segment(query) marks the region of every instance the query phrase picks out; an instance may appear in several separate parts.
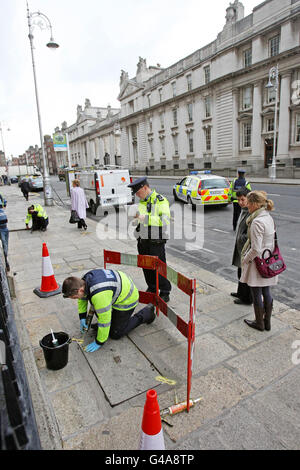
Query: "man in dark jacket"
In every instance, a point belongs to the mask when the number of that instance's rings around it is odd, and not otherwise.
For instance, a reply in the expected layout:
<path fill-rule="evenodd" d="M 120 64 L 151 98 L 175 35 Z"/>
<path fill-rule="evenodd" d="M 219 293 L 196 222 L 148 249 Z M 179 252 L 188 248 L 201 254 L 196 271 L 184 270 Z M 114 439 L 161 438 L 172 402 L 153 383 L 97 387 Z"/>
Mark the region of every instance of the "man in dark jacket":
<path fill-rule="evenodd" d="M 233 208 L 233 228 L 234 232 L 236 230 L 237 222 L 241 212 L 241 208 L 238 202 L 237 197 L 237 191 L 243 189 L 245 186 L 250 192 L 252 189 L 250 184 L 245 178 L 245 170 L 241 168 L 239 168 L 237 172 L 238 172 L 238 177 L 233 180 L 230 185 L 229 197 L 231 202 L 232 202 Z"/>
<path fill-rule="evenodd" d="M 250 191 L 246 188 L 237 191 L 236 194 L 239 206 L 241 207 L 241 213 L 237 223 L 236 237 L 232 263 L 234 266 L 238 267 L 238 280 L 241 276 L 241 254 L 243 247 L 246 242 L 248 237 L 247 233 L 248 227 L 246 221 L 249 216 L 247 205 L 247 195 Z M 251 291 L 248 285 L 243 283 L 239 281 L 238 286 L 237 293 L 231 293 L 232 296 L 235 297 L 234 303 L 239 304 L 244 304 L 248 305 L 252 304 L 252 300 Z"/>
<path fill-rule="evenodd" d="M 24 180 L 23 180 L 20 186 L 22 192 L 24 197 L 25 197 L 26 201 L 28 201 L 28 196 L 29 190 L 30 190 L 28 181 Z"/>

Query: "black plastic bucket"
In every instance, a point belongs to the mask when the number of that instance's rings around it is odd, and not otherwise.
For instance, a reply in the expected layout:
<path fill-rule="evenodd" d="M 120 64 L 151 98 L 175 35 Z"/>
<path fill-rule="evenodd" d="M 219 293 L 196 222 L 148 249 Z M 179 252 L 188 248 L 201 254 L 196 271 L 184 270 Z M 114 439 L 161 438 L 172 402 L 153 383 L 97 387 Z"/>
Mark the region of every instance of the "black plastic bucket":
<path fill-rule="evenodd" d="M 40 341 L 40 345 L 43 350 L 47 368 L 51 370 L 57 370 L 61 369 L 67 365 L 68 361 L 68 357 L 69 345 L 72 341 L 69 336 L 69 335 L 63 332 L 53 333 L 59 344 L 56 346 L 53 345 L 53 337 L 51 333 L 47 335 Z"/>

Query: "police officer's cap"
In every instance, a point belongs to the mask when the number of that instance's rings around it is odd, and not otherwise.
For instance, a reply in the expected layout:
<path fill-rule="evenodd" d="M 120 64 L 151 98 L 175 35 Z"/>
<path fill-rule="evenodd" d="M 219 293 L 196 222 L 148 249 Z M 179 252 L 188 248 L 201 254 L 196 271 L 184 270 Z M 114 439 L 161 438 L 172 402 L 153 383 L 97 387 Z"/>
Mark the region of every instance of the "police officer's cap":
<path fill-rule="evenodd" d="M 238 168 L 237 172 L 238 170 L 238 173 L 244 173 L 242 174 L 246 173 L 245 169 L 241 168 Z"/>
<path fill-rule="evenodd" d="M 136 194 L 139 189 L 140 189 L 147 184 L 148 184 L 147 179 L 145 176 L 134 181 L 127 186 L 132 189 L 133 194 Z"/>

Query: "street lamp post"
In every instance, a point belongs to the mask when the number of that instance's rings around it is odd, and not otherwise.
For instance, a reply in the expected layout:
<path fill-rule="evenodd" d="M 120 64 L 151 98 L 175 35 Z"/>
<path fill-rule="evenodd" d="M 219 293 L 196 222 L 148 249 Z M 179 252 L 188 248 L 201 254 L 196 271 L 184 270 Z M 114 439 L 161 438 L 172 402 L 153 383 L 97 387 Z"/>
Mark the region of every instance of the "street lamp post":
<path fill-rule="evenodd" d="M 10 183 L 9 166 L 9 159 L 6 159 L 6 155 L 4 143 L 3 131 L 2 124 L 0 121 L 0 128 L 2 144 L 3 151 L 4 157 L 7 167 L 7 179 L 8 185 L 12 184 Z M 9 127 L 7 130 L 8 131 L 10 131 Z"/>
<path fill-rule="evenodd" d="M 266 88 L 271 89 L 269 88 L 274 88 L 276 93 L 275 100 L 275 107 L 274 126 L 274 130 L 273 151 L 272 163 L 269 169 L 269 175 L 270 179 L 274 182 L 276 178 L 276 149 L 277 127 L 277 122 L 278 100 L 279 78 L 279 70 L 278 65 L 276 65 L 269 70 L 269 81 L 267 85 L 266 84 Z"/>
<path fill-rule="evenodd" d="M 27 4 L 27 13 L 29 33 L 28 37 L 29 37 L 31 52 L 33 70 L 35 90 L 36 101 L 38 118 L 40 139 L 42 152 L 43 166 L 44 199 L 45 205 L 48 206 L 52 206 L 53 204 L 52 192 L 47 162 L 46 161 L 46 157 L 44 143 L 39 103 L 37 83 L 35 63 L 33 49 L 34 51 L 33 40 L 33 29 L 34 25 L 32 21 L 37 17 L 40 21 L 34 24 L 38 26 L 42 29 L 43 25 L 50 29 L 51 35 L 49 43 L 48 42 L 47 47 L 54 49 L 58 48 L 60 46 L 53 40 L 52 30 L 52 26 L 50 21 L 48 17 L 40 12 L 36 12 L 30 13 L 29 11 L 28 2 Z"/>

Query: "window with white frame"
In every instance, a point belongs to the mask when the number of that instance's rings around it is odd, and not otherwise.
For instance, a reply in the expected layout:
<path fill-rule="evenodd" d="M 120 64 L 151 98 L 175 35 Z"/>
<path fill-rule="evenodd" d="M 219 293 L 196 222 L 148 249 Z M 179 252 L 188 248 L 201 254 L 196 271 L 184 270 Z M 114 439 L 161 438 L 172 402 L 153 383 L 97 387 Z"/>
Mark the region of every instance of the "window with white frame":
<path fill-rule="evenodd" d="M 174 151 L 174 155 L 178 155 L 178 135 L 176 134 L 177 135 L 173 135 L 173 139 Z"/>
<path fill-rule="evenodd" d="M 193 103 L 188 103 L 187 107 L 188 115 L 188 121 L 191 122 L 193 121 Z"/>
<path fill-rule="evenodd" d="M 212 129 L 209 125 L 208 127 L 204 129 L 205 135 L 206 151 L 211 151 L 212 146 L 211 143 L 211 131 Z"/>
<path fill-rule="evenodd" d="M 266 127 L 267 132 L 274 132 L 274 128 L 275 120 L 274 118 L 267 118 Z"/>
<path fill-rule="evenodd" d="M 206 118 L 211 117 L 211 96 L 206 96 L 204 100 L 205 102 L 205 116 Z"/>
<path fill-rule="evenodd" d="M 192 89 L 192 75 L 190 74 L 186 76 L 187 80 L 187 87 L 188 91 L 191 91 Z"/>
<path fill-rule="evenodd" d="M 130 100 L 132 101 L 129 101 L 128 106 L 129 104 L 129 112 L 134 112 L 134 100 Z"/>
<path fill-rule="evenodd" d="M 176 126 L 178 125 L 178 119 L 177 112 L 177 108 L 175 108 L 172 110 L 173 120 L 173 125 Z"/>
<path fill-rule="evenodd" d="M 244 63 L 244 67 L 246 68 L 251 66 L 252 64 L 252 48 L 248 48 L 250 49 L 245 50 L 243 54 Z"/>
<path fill-rule="evenodd" d="M 297 143 L 300 143 L 300 114 L 297 114 L 296 117 L 296 130 L 295 137 L 296 137 L 295 139 Z"/>
<path fill-rule="evenodd" d="M 210 65 L 204 67 L 204 78 L 205 84 L 208 84 L 209 83 L 211 78 L 210 69 Z"/>
<path fill-rule="evenodd" d="M 176 95 L 176 82 L 172 82 L 171 84 L 172 88 L 173 97 L 177 96 Z"/>
<path fill-rule="evenodd" d="M 161 129 L 164 129 L 164 113 L 160 113 L 160 119 Z"/>
<path fill-rule="evenodd" d="M 149 132 L 152 133 L 153 132 L 153 128 L 152 117 L 150 117 L 148 121 L 149 127 Z"/>
<path fill-rule="evenodd" d="M 270 39 L 269 40 L 269 56 L 272 57 L 273 57 L 279 54 L 280 50 L 280 34 L 278 34 Z"/>
<path fill-rule="evenodd" d="M 194 146 L 193 131 L 192 131 L 188 133 L 188 142 L 189 152 L 192 153 L 194 152 Z"/>
<path fill-rule="evenodd" d="M 250 122 L 244 122 L 246 123 L 242 123 L 242 147 L 243 149 L 247 149 L 251 148 L 251 141 L 252 123 Z"/>
<path fill-rule="evenodd" d="M 245 110 L 252 108 L 252 87 L 250 86 L 248 87 L 243 88 L 242 93 L 242 109 Z"/>

